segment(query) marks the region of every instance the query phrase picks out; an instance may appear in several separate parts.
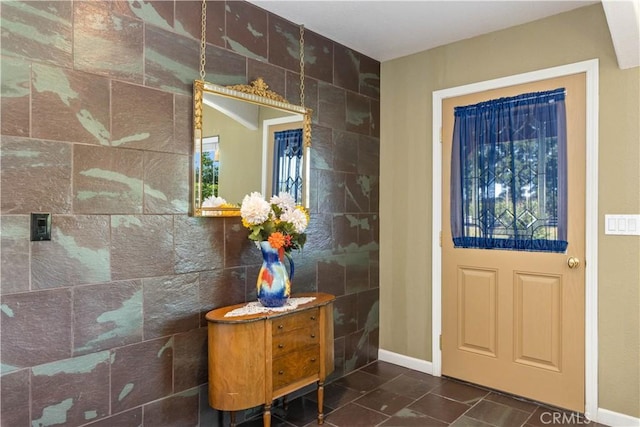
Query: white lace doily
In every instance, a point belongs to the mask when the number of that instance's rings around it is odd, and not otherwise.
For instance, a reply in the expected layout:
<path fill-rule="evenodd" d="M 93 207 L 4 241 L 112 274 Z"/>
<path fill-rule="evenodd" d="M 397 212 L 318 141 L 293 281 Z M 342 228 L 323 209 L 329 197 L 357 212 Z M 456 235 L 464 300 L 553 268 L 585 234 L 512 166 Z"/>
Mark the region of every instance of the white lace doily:
<path fill-rule="evenodd" d="M 300 305 L 308 303 L 316 299 L 316 297 L 299 297 L 295 298 L 290 298 L 282 307 L 265 307 L 259 302 L 250 302 L 243 306 L 228 312 L 223 317 L 228 317 L 248 315 L 273 312 L 283 312 L 293 310 L 297 308 Z"/>

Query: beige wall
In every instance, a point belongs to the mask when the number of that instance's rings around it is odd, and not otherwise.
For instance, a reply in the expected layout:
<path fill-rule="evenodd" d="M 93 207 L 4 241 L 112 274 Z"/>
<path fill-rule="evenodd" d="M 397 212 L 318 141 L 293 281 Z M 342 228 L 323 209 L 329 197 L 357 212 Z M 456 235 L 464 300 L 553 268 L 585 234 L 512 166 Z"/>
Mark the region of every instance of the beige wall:
<path fill-rule="evenodd" d="M 230 118 L 224 114 L 211 107 L 204 107 L 203 112 L 203 133 L 204 137 L 218 135 L 220 139 L 220 157 L 219 196 L 224 198 L 228 203 L 237 204 L 242 202 L 243 196 L 253 191 L 261 192 L 262 152 L 262 129 L 256 130 L 249 129 L 239 122 Z"/>
<path fill-rule="evenodd" d="M 640 68 L 622 70 L 618 68 L 602 6 L 594 5 L 524 25 L 455 43 L 384 63 L 381 68 L 380 275 L 380 348 L 431 362 L 431 239 L 432 91 L 596 58 L 600 60 L 599 183 L 599 246 L 598 250 L 599 326 L 599 407 L 636 417 L 640 417 L 640 238 L 627 236 L 605 236 L 601 230 L 605 213 L 640 213 Z"/>

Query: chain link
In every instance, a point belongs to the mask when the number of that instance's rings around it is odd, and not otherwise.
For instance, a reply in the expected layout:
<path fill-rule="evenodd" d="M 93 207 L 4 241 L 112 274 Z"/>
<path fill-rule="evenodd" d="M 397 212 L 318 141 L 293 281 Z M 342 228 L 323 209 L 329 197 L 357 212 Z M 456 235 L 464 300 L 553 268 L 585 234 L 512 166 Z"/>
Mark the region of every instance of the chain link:
<path fill-rule="evenodd" d="M 205 69 L 206 61 L 206 0 L 202 0 L 201 27 L 201 34 L 200 57 L 200 79 L 205 82 L 205 77 L 206 73 Z"/>
<path fill-rule="evenodd" d="M 300 38 L 299 42 L 300 60 L 300 104 L 303 108 L 305 105 L 304 98 L 305 100 L 304 91 L 305 68 L 304 57 L 304 25 L 300 25 Z"/>

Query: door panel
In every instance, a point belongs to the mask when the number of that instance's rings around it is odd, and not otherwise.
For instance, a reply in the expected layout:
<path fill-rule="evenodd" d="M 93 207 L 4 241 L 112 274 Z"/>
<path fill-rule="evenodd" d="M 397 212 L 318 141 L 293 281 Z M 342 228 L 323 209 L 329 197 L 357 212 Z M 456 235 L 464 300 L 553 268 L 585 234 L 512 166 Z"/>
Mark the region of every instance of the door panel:
<path fill-rule="evenodd" d="M 556 276 L 515 272 L 514 277 L 515 292 L 514 299 L 514 313 L 515 327 L 514 331 L 515 349 L 515 362 L 558 372 L 560 371 L 560 356 L 562 349 L 561 333 L 562 329 L 562 309 L 561 305 L 562 295 L 561 276 Z"/>
<path fill-rule="evenodd" d="M 585 73 L 445 99 L 443 103 L 442 219 L 442 374 L 572 410 L 584 412 L 584 263 L 576 269 L 566 265 L 569 255 L 583 260 L 585 252 L 585 152 L 586 142 Z M 566 88 L 568 171 L 568 248 L 566 254 L 485 249 L 454 248 L 451 235 L 449 190 L 452 134 L 454 120 L 453 107 L 526 93 L 551 90 L 559 87 Z"/>
<path fill-rule="evenodd" d="M 458 302 L 459 348 L 472 352 L 492 357 L 496 357 L 497 319 L 497 275 L 495 270 L 461 267 L 458 271 Z"/>

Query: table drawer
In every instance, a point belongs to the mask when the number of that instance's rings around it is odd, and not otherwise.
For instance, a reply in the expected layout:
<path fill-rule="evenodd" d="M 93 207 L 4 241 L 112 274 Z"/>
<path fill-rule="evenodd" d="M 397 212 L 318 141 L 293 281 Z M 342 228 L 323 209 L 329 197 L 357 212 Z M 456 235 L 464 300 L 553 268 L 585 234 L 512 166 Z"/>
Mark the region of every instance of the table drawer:
<path fill-rule="evenodd" d="M 280 334 L 287 333 L 296 329 L 309 327 L 318 324 L 319 314 L 319 308 L 307 310 L 300 313 L 274 318 L 272 321 L 272 334 L 274 337 Z"/>
<path fill-rule="evenodd" d="M 272 370 L 273 380 L 273 389 L 276 390 L 289 384 L 304 378 L 319 374 L 319 357 L 320 349 L 319 345 L 314 345 L 306 349 L 277 358 L 273 360 Z"/>
<path fill-rule="evenodd" d="M 278 334 L 273 337 L 272 344 L 272 354 L 274 358 L 291 351 L 293 351 L 307 346 L 319 344 L 319 327 L 317 323 L 309 327 L 303 329 L 299 329 L 286 333 Z"/>

